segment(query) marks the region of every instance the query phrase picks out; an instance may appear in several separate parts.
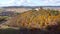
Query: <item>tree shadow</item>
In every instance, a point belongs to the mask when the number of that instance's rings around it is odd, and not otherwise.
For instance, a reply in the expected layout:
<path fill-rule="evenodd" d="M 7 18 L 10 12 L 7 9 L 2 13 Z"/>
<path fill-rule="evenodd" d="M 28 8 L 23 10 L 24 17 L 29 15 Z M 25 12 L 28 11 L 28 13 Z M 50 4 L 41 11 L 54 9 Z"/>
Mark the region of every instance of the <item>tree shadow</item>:
<path fill-rule="evenodd" d="M 43 30 L 37 29 L 28 29 L 24 28 L 26 29 L 20 29 L 20 34 L 48 34 L 48 32 Z"/>
<path fill-rule="evenodd" d="M 37 29 L 38 28 L 33 29 L 29 29 L 23 28 L 20 29 L 20 34 L 60 34 L 60 30 L 57 29 L 60 27 L 59 25 L 57 26 L 48 26 L 46 29 L 48 30 Z"/>
<path fill-rule="evenodd" d="M 0 29 L 0 34 L 60 34 L 60 30 L 58 29 L 60 26 L 47 26 L 46 30 L 35 28 L 33 29 L 21 28 L 19 30 L 11 29 Z"/>

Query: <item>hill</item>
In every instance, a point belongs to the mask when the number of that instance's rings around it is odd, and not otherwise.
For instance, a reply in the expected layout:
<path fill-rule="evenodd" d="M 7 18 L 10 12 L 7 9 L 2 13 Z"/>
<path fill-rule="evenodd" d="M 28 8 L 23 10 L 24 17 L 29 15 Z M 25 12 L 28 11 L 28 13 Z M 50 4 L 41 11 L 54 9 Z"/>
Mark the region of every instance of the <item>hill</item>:
<path fill-rule="evenodd" d="M 57 10 L 50 10 L 50 9 L 45 10 L 45 9 L 40 9 L 38 11 L 37 10 L 31 10 L 24 12 L 16 16 L 16 17 L 11 18 L 10 20 L 7 21 L 7 22 L 1 25 L 6 25 L 10 27 L 20 27 L 21 28 L 22 27 L 22 28 L 28 28 L 28 29 L 38 28 L 38 29 L 47 29 L 48 30 L 49 27 L 56 30 L 57 29 L 58 30 L 60 28 L 60 26 L 58 27 L 57 28 L 55 26 L 57 26 L 60 25 L 60 11 Z M 56 29 L 55 28 L 56 28 Z"/>

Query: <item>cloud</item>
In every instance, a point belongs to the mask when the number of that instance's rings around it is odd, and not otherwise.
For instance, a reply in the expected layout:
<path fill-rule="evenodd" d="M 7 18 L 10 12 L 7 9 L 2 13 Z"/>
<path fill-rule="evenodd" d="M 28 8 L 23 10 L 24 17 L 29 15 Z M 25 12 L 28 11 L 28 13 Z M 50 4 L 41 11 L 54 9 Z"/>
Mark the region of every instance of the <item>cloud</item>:
<path fill-rule="evenodd" d="M 0 6 L 9 6 L 14 5 L 12 4 L 14 0 L 0 0 Z"/>
<path fill-rule="evenodd" d="M 21 5 L 26 6 L 60 6 L 60 0 L 0 0 L 0 6 L 23 6 Z"/>
<path fill-rule="evenodd" d="M 60 0 L 25 0 L 25 2 L 23 2 L 23 5 L 28 6 L 59 6 L 60 4 Z"/>
<path fill-rule="evenodd" d="M 0 0 L 0 4 L 8 4 L 13 3 L 14 0 L 4 0 L 6 1 L 3 0 L 1 2 Z"/>

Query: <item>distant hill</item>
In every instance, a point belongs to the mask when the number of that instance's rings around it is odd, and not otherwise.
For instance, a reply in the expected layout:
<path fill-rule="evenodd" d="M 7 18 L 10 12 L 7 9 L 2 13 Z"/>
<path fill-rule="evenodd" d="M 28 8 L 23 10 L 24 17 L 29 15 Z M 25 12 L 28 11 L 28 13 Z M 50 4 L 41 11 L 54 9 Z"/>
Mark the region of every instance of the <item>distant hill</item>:
<path fill-rule="evenodd" d="M 58 8 L 59 7 L 60 9 L 60 6 L 9 6 L 5 7 L 1 7 L 4 8 L 34 8 L 45 7 L 50 7 L 54 8 L 54 7 Z"/>
<path fill-rule="evenodd" d="M 4 8 L 39 8 L 41 6 L 8 6 L 6 7 L 1 7 Z"/>
<path fill-rule="evenodd" d="M 19 8 L 30 9 L 40 8 L 41 7 L 46 9 L 50 8 L 48 9 L 53 9 L 60 10 L 60 6 L 9 6 L 5 7 L 1 7 L 6 9 L 9 8 Z"/>

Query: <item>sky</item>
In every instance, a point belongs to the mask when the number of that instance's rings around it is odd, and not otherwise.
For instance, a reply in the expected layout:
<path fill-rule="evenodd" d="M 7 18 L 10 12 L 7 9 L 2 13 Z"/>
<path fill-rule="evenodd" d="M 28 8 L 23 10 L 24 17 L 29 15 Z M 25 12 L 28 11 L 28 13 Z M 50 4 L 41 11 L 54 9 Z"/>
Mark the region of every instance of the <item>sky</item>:
<path fill-rule="evenodd" d="M 0 0 L 0 7 L 5 6 L 60 6 L 60 0 Z"/>

